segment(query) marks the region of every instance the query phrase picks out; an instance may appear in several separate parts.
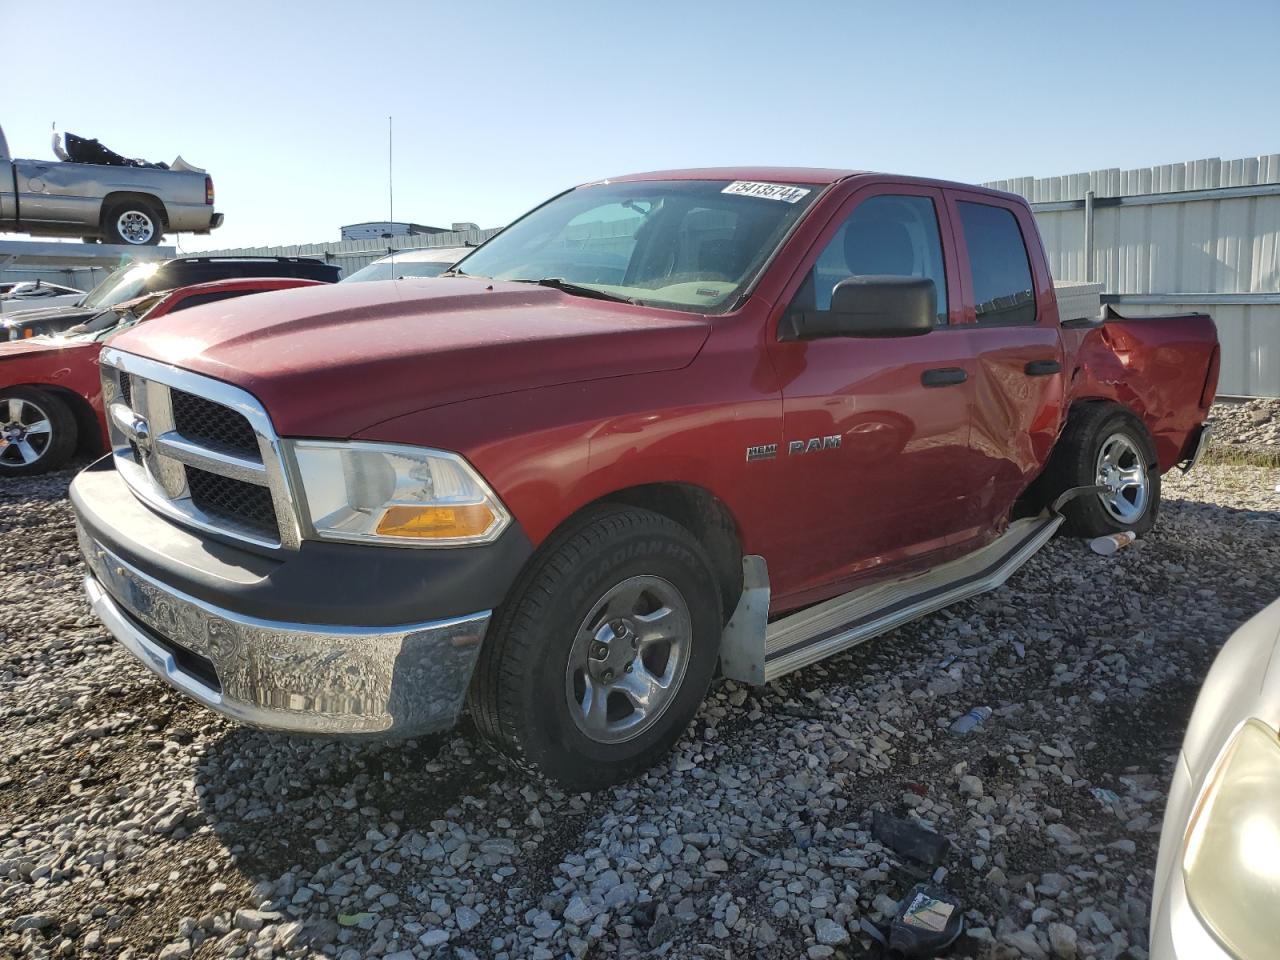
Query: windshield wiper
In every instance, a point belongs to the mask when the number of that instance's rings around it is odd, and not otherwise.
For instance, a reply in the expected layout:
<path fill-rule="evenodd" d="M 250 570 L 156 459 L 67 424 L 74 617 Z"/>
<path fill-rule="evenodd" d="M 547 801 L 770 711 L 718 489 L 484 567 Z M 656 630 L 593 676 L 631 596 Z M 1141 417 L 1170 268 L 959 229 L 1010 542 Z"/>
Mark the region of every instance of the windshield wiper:
<path fill-rule="evenodd" d="M 558 277 L 547 277 L 538 280 L 516 279 L 511 282 L 531 283 L 559 290 L 568 294 L 594 298 L 603 300 L 633 304 L 637 303 L 636 299 L 607 292 L 594 287 L 577 284 Z"/>

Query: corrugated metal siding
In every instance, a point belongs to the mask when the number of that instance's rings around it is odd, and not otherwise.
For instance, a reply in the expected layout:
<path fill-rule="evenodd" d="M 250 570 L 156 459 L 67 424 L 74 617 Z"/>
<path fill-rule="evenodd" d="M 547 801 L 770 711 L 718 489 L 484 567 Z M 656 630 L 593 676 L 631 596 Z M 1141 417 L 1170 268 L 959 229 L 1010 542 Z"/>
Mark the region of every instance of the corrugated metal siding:
<path fill-rule="evenodd" d="M 424 235 L 264 247 L 243 247 L 204 251 L 191 255 L 210 256 L 293 256 L 314 257 L 340 266 L 345 276 L 394 251 L 435 247 L 460 247 L 469 243 L 477 245 L 497 233 L 499 228 L 492 228 Z"/>
<path fill-rule="evenodd" d="M 1148 305 L 1124 303 L 1123 295 L 1156 294 L 1274 294 L 1280 292 L 1280 194 L 1258 196 L 1189 198 L 1185 201 L 1094 207 L 1093 279 L 1109 294 L 1120 294 L 1119 310 L 1139 315 L 1186 310 L 1209 311 L 1217 321 L 1223 352 L 1220 393 L 1251 396 L 1280 396 L 1280 304 L 1205 303 Z M 1020 194 L 1035 204 L 1079 200 L 1091 189 L 1097 199 L 1280 184 L 1280 153 L 1229 161 L 1214 158 L 1133 170 L 1113 169 L 1046 178 L 1019 178 L 991 182 L 986 185 Z M 1087 276 L 1083 209 L 1036 211 L 1054 279 L 1084 282 Z"/>

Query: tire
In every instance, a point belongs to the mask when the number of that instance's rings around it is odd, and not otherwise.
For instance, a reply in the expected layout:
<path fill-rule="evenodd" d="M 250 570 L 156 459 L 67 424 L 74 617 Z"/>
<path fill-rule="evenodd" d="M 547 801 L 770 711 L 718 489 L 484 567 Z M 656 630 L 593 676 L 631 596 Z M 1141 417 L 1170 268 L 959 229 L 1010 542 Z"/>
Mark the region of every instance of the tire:
<path fill-rule="evenodd" d="M 522 769 L 573 790 L 592 790 L 619 783 L 646 769 L 671 748 L 692 720 L 706 693 L 716 665 L 723 618 L 719 586 L 705 551 L 688 530 L 666 517 L 644 509 L 606 505 L 588 512 L 550 539 L 518 579 L 509 598 L 496 613 L 479 660 L 469 696 L 471 714 L 484 740 Z M 649 705 L 640 705 L 638 691 L 644 691 Z M 654 687 L 655 676 L 666 681 L 665 688 Z"/>
<path fill-rule="evenodd" d="M 153 204 L 140 200 L 126 200 L 112 205 L 103 218 L 104 242 L 134 246 L 157 245 L 162 237 L 163 221 L 158 211 Z"/>
<path fill-rule="evenodd" d="M 1150 531 L 1157 518 L 1160 504 L 1161 480 L 1154 443 L 1142 422 L 1126 409 L 1110 402 L 1086 405 L 1074 413 L 1059 440 L 1046 476 L 1047 487 L 1055 496 L 1071 488 L 1106 483 L 1115 484 L 1116 490 L 1107 494 L 1089 494 L 1078 497 L 1063 507 L 1066 531 L 1072 535 L 1089 538 L 1127 531 L 1140 535 Z"/>
<path fill-rule="evenodd" d="M 0 390 L 0 477 L 33 475 L 53 470 L 65 463 L 76 449 L 78 432 L 75 416 L 64 401 L 44 391 L 32 388 L 16 387 Z"/>

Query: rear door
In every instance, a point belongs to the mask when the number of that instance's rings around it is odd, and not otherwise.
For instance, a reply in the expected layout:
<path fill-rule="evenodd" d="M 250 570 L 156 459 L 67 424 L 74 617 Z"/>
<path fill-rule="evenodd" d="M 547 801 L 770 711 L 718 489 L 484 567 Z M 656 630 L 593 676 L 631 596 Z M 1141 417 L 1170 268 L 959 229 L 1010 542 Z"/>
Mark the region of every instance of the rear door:
<path fill-rule="evenodd" d="M 1052 282 L 1030 210 L 1016 200 L 959 190 L 945 190 L 955 244 L 961 263 L 961 291 L 963 318 L 974 367 L 970 448 L 979 477 L 970 511 L 971 525 L 963 532 L 962 541 L 988 540 L 1001 527 L 1016 499 L 1043 467 L 1056 440 L 1064 410 L 1064 359 Z"/>
<path fill-rule="evenodd" d="M 35 161 L 23 160 L 14 162 L 15 179 L 20 199 L 21 217 L 24 222 L 83 225 L 87 228 L 96 228 L 102 198 L 106 190 L 101 177 L 113 168 L 98 165 L 50 161 Z"/>
<path fill-rule="evenodd" d="M 789 284 L 779 322 L 784 325 L 787 312 L 829 309 L 834 284 L 852 275 L 902 275 L 932 278 L 938 294 L 939 316 L 933 333 L 902 338 L 835 338 L 805 341 L 774 340 L 769 346 L 784 398 L 784 441 L 777 452 L 787 522 L 776 557 L 768 558 L 776 595 L 800 603 L 863 578 L 934 561 L 948 548 L 950 536 L 963 526 L 971 385 L 965 333 L 958 326 L 958 262 L 947 243 L 945 207 L 940 189 L 881 181 L 855 192 L 828 225 Z"/>

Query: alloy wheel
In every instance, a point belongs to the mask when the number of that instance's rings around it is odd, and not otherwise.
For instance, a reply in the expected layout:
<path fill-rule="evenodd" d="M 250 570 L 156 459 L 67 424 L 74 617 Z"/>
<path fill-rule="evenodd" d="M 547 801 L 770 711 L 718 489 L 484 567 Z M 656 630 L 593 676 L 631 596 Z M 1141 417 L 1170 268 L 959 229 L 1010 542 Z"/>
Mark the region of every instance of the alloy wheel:
<path fill-rule="evenodd" d="M 52 440 L 52 429 L 48 415 L 41 407 L 31 401 L 15 397 L 0 400 L 0 465 L 22 466 L 34 463 L 46 454 Z"/>
<path fill-rule="evenodd" d="M 1107 488 L 1099 497 L 1104 508 L 1112 518 L 1124 524 L 1135 524 L 1146 511 L 1150 496 L 1150 482 L 1144 457 L 1136 442 L 1125 433 L 1116 433 L 1109 436 L 1101 446 L 1096 465 L 1096 483 Z"/>
<path fill-rule="evenodd" d="M 651 727 L 675 700 L 689 663 L 692 641 L 692 618 L 681 592 L 665 579 L 648 575 L 629 577 L 606 592 L 583 621 L 574 638 L 565 672 L 565 691 L 571 716 L 580 732 L 598 743 L 618 743 L 633 739 Z"/>

